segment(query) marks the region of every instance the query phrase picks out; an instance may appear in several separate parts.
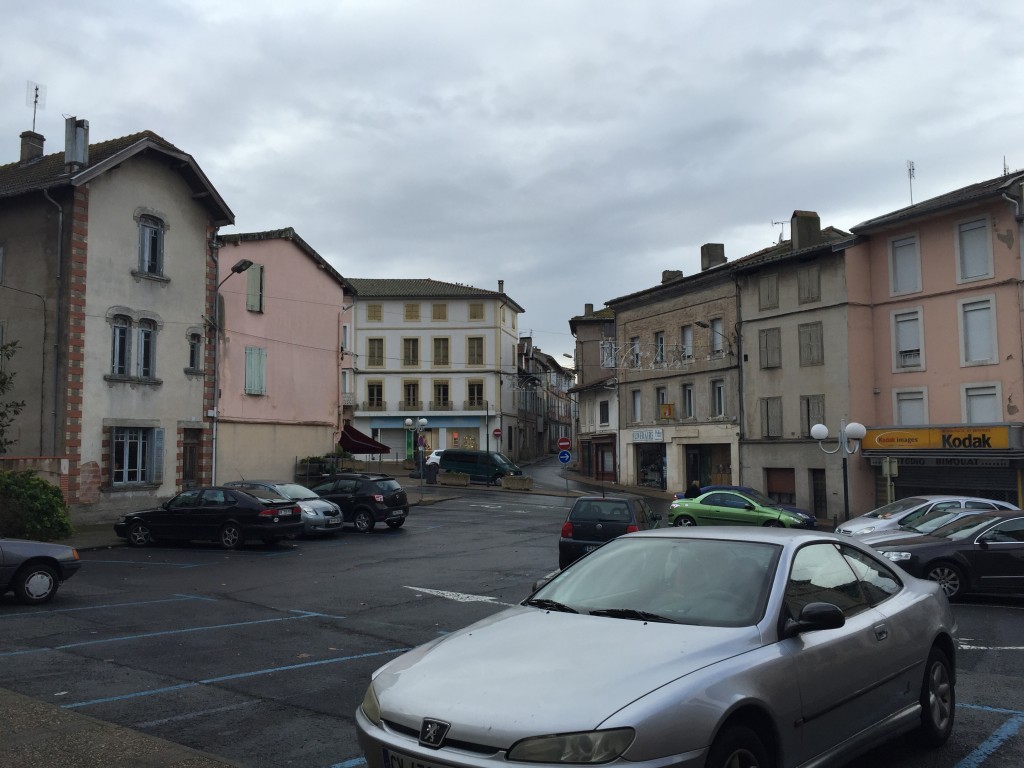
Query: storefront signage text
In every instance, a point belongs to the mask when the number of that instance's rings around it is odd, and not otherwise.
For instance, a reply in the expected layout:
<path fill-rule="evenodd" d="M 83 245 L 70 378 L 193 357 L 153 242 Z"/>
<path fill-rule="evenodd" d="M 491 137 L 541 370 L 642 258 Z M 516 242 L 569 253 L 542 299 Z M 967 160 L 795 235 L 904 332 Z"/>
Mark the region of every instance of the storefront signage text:
<path fill-rule="evenodd" d="M 664 429 L 648 429 L 646 430 L 632 430 L 632 443 L 647 442 L 664 442 Z"/>
<path fill-rule="evenodd" d="M 869 430 L 862 442 L 862 448 L 869 450 L 984 450 L 1004 450 L 1009 448 L 1009 427 L 934 427 L 934 428 Z"/>

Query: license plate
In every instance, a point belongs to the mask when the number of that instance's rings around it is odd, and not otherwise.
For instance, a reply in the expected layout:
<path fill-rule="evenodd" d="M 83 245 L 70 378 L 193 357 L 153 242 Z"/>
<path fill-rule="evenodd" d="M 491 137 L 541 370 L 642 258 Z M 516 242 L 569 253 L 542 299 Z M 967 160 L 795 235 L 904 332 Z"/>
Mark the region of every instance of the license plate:
<path fill-rule="evenodd" d="M 328 518 L 326 522 L 327 526 L 338 526 L 342 523 L 340 518 Z"/>
<path fill-rule="evenodd" d="M 287 510 L 283 510 L 279 511 L 278 516 L 283 517 L 287 517 L 292 515 L 292 510 L 288 509 Z"/>
<path fill-rule="evenodd" d="M 586 545 L 582 548 L 584 553 L 588 553 L 596 549 L 598 545 Z"/>
<path fill-rule="evenodd" d="M 382 751 L 384 768 L 448 768 L 442 764 L 422 761 L 420 759 L 396 753 L 384 748 Z"/>

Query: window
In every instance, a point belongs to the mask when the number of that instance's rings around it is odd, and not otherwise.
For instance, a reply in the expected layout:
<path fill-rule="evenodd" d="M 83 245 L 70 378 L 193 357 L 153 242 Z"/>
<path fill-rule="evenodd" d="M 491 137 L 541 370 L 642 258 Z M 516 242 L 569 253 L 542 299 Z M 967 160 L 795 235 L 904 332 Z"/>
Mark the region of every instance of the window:
<path fill-rule="evenodd" d="M 156 345 L 157 323 L 150 319 L 135 320 L 125 315 L 116 315 L 111 318 L 112 332 L 111 375 L 117 377 L 132 377 L 137 379 L 156 380 Z"/>
<path fill-rule="evenodd" d="M 963 400 L 964 422 L 971 424 L 997 423 L 1002 421 L 1000 389 L 998 384 L 963 385 Z"/>
<path fill-rule="evenodd" d="M 403 395 L 402 408 L 408 410 L 417 410 L 421 409 L 421 405 L 419 395 L 419 381 L 403 381 Z"/>
<path fill-rule="evenodd" d="M 640 342 L 638 337 L 634 337 L 630 339 L 630 367 L 637 368 L 640 364 Z"/>
<path fill-rule="evenodd" d="M 432 304 L 431 315 L 433 321 L 445 321 L 448 319 L 447 304 L 440 303 Z"/>
<path fill-rule="evenodd" d="M 162 276 L 164 272 L 164 250 L 163 246 L 165 226 L 161 220 L 152 216 L 140 216 L 139 221 L 140 242 L 139 247 L 139 272 L 147 275 Z"/>
<path fill-rule="evenodd" d="M 246 271 L 247 279 L 247 294 L 246 307 L 248 311 L 260 312 L 264 312 L 264 292 L 265 288 L 264 281 L 264 267 L 258 264 L 254 264 Z"/>
<path fill-rule="evenodd" d="M 693 357 L 693 327 L 690 325 L 686 325 L 681 327 L 681 352 L 683 360 L 691 360 Z"/>
<path fill-rule="evenodd" d="M 433 363 L 435 367 L 446 367 L 450 365 L 450 341 L 447 337 L 439 338 L 433 338 Z"/>
<path fill-rule="evenodd" d="M 894 394 L 895 408 L 895 424 L 902 426 L 915 426 L 928 424 L 925 390 L 896 390 Z"/>
<path fill-rule="evenodd" d="M 115 316 L 113 320 L 111 373 L 116 376 L 126 376 L 130 375 L 129 351 L 130 347 L 131 319 L 124 316 Z"/>
<path fill-rule="evenodd" d="M 681 408 L 682 410 L 681 417 L 690 419 L 694 418 L 694 392 L 692 384 L 689 383 L 681 385 Z"/>
<path fill-rule="evenodd" d="M 824 361 L 822 326 L 821 322 L 802 324 L 798 326 L 800 358 L 800 366 L 822 365 Z"/>
<path fill-rule="evenodd" d="M 253 395 L 266 395 L 266 349 L 257 347 L 246 347 L 245 393 Z"/>
<path fill-rule="evenodd" d="M 723 344 L 724 340 L 723 327 L 723 322 L 721 318 L 715 318 L 710 321 L 711 343 L 712 356 L 721 356 L 724 351 Z"/>
<path fill-rule="evenodd" d="M 202 336 L 197 331 L 189 334 L 188 340 L 189 344 L 189 359 L 188 368 L 191 370 L 200 370 L 203 368 L 202 353 Z"/>
<path fill-rule="evenodd" d="M 761 418 L 761 429 L 762 437 L 773 438 L 779 438 L 783 436 L 782 427 L 782 397 L 771 397 L 769 398 L 761 398 L 760 402 Z"/>
<path fill-rule="evenodd" d="M 869 607 L 856 575 L 835 544 L 828 543 L 803 546 L 795 556 L 785 595 L 785 605 L 790 618 L 797 619 L 802 609 L 810 603 L 821 602 L 831 603 L 839 607 L 847 618 L 865 610 Z"/>
<path fill-rule="evenodd" d="M 484 364 L 484 341 L 483 337 L 467 337 L 467 365 L 480 366 Z"/>
<path fill-rule="evenodd" d="M 667 387 L 656 387 L 655 394 L 658 419 L 675 419 L 675 414 L 674 403 L 669 403 L 667 399 Z"/>
<path fill-rule="evenodd" d="M 616 346 L 614 341 L 601 341 L 599 345 L 600 350 L 601 368 L 612 369 L 616 368 Z"/>
<path fill-rule="evenodd" d="M 406 303 L 404 306 L 404 321 L 409 322 L 418 322 L 420 319 L 420 305 L 417 303 Z"/>
<path fill-rule="evenodd" d="M 405 367 L 414 367 L 419 365 L 419 339 L 414 337 L 408 337 L 402 339 L 403 352 L 402 357 L 402 365 Z"/>
<path fill-rule="evenodd" d="M 957 282 L 966 282 L 993 276 L 993 262 L 991 244 L 987 218 L 958 223 L 956 244 L 958 269 Z"/>
<path fill-rule="evenodd" d="M 763 275 L 759 280 L 759 309 L 762 310 L 774 309 L 778 307 L 778 274 Z"/>
<path fill-rule="evenodd" d="M 383 367 L 385 363 L 385 339 L 382 337 L 372 337 L 367 339 L 367 367 Z"/>
<path fill-rule="evenodd" d="M 825 421 L 825 396 L 822 394 L 806 395 L 800 397 L 801 421 L 801 435 L 804 437 L 810 437 L 810 428 L 816 424 L 823 424 Z"/>
<path fill-rule="evenodd" d="M 432 408 L 437 409 L 441 409 L 450 407 L 450 388 L 448 380 L 438 381 L 433 382 L 433 397 Z"/>
<path fill-rule="evenodd" d="M 994 312 L 994 300 L 989 298 L 978 300 L 965 300 L 958 302 L 960 313 L 962 353 L 961 365 L 996 363 L 995 329 L 993 324 Z"/>
<path fill-rule="evenodd" d="M 820 268 L 818 264 L 810 264 L 797 269 L 798 289 L 798 302 L 802 304 L 820 301 L 821 296 L 820 277 Z"/>
<path fill-rule="evenodd" d="M 657 364 L 664 364 L 665 360 L 665 336 L 663 332 L 657 332 L 654 337 L 655 349 L 655 357 L 654 362 Z"/>
<path fill-rule="evenodd" d="M 369 409 L 376 410 L 384 410 L 385 404 L 383 397 L 384 389 L 383 381 L 369 381 L 367 384 L 367 405 Z"/>
<path fill-rule="evenodd" d="M 855 574 L 860 582 L 863 592 L 871 605 L 877 605 L 900 590 L 902 585 L 899 579 L 890 569 L 880 562 L 847 546 L 841 546 L 841 552 L 844 558 Z"/>
<path fill-rule="evenodd" d="M 599 425 L 605 426 L 609 424 L 609 415 L 610 409 L 608 400 L 603 400 L 599 402 Z"/>
<path fill-rule="evenodd" d="M 154 484 L 162 482 L 163 447 L 163 430 L 158 428 L 128 427 L 113 427 L 111 431 L 111 484 L 115 486 L 146 484 Z"/>
<path fill-rule="evenodd" d="M 470 408 L 475 408 L 484 407 L 485 403 L 484 396 L 484 388 L 483 381 L 479 380 L 471 380 L 467 382 L 467 390 L 468 404 Z"/>
<path fill-rule="evenodd" d="M 468 305 L 468 319 L 471 321 L 484 321 L 484 304 L 475 302 Z"/>
<path fill-rule="evenodd" d="M 915 235 L 890 241 L 890 271 L 891 293 L 895 295 L 921 291 L 921 273 L 917 239 Z"/>
<path fill-rule="evenodd" d="M 776 368 L 781 366 L 781 329 L 777 327 L 764 329 L 759 331 L 759 356 L 761 368 Z"/>
<path fill-rule="evenodd" d="M 923 360 L 921 338 L 920 310 L 915 309 L 911 311 L 894 313 L 893 318 L 895 345 L 894 370 L 911 369 L 919 369 L 923 367 Z"/>
<path fill-rule="evenodd" d="M 724 417 L 726 412 L 725 403 L 725 393 L 724 380 L 718 379 L 711 381 L 711 417 Z"/>
<path fill-rule="evenodd" d="M 383 309 L 381 304 L 378 303 L 366 304 L 366 320 L 369 322 L 383 322 Z"/>
<path fill-rule="evenodd" d="M 139 378 L 151 379 L 155 377 L 155 345 L 156 327 L 152 320 L 140 320 L 137 332 L 138 342 L 137 346 L 138 352 L 137 369 Z"/>
<path fill-rule="evenodd" d="M 640 390 L 633 390 L 631 393 L 631 421 L 637 423 L 642 420 L 642 398 Z"/>

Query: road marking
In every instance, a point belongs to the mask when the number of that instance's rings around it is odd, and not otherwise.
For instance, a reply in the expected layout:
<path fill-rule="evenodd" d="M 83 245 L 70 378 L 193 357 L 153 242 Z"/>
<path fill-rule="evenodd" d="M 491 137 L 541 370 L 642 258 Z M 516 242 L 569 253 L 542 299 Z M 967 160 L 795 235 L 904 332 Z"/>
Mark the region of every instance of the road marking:
<path fill-rule="evenodd" d="M 1024 646 L 982 646 L 970 645 L 961 643 L 957 646 L 961 650 L 1001 651 L 1019 651 L 1024 650 Z"/>
<path fill-rule="evenodd" d="M 60 613 L 65 613 L 124 607 L 132 607 L 146 605 L 195 600 L 217 602 L 216 598 L 188 595 L 176 595 L 170 598 L 142 601 L 137 601 L 72 608 L 68 608 L 5 614 L 0 614 L 0 619 L 22 616 L 30 616 L 35 617 Z"/>
<path fill-rule="evenodd" d="M 443 590 L 438 590 L 406 585 L 406 588 L 435 596 L 440 597 L 458 602 L 483 602 L 510 607 L 517 604 L 512 604 L 499 601 L 493 596 L 467 594 Z"/>
<path fill-rule="evenodd" d="M 61 708 L 72 709 L 150 696 L 229 681 L 277 673 L 281 672 L 314 667 L 385 655 L 403 653 L 412 649 L 408 648 L 397 648 L 383 651 L 366 653 L 320 660 L 227 675 L 153 689 L 114 696 L 61 705 Z"/>
<path fill-rule="evenodd" d="M 245 708 L 261 702 L 255 701 L 246 701 L 244 702 L 201 711 L 192 711 L 184 714 L 161 719 L 142 722 L 134 724 L 132 727 L 139 729 L 150 728 L 184 720 L 193 719 L 197 717 L 205 717 L 212 714 Z"/>
<path fill-rule="evenodd" d="M 1024 723 L 1024 713 L 1017 713 L 1015 717 L 1011 717 L 968 755 L 956 764 L 955 768 L 978 768 L 1001 747 L 1008 741 L 1016 736 Z M 988 708 L 975 707 L 980 710 Z"/>

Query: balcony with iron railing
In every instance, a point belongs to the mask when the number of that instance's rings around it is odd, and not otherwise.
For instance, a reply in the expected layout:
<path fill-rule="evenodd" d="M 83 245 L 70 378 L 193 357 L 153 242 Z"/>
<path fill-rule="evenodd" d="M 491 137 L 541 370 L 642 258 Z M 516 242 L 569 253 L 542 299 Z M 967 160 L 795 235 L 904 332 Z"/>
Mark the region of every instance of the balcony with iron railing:
<path fill-rule="evenodd" d="M 920 349 L 908 349 L 898 351 L 899 368 L 916 368 L 921 366 L 921 356 Z"/>
<path fill-rule="evenodd" d="M 387 411 L 387 402 L 382 400 L 378 401 L 363 401 L 361 405 L 361 409 L 367 411 Z"/>
<path fill-rule="evenodd" d="M 430 401 L 428 405 L 428 411 L 449 411 L 453 410 L 453 404 L 449 399 L 444 401 Z"/>

